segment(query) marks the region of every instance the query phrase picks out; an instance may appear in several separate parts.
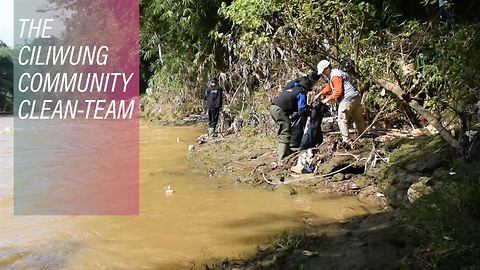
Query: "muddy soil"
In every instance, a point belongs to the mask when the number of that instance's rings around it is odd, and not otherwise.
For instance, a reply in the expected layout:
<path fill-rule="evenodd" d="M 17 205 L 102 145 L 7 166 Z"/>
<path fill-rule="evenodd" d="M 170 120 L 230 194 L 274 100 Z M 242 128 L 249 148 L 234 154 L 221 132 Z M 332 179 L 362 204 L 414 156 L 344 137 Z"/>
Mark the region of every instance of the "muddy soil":
<path fill-rule="evenodd" d="M 312 269 L 399 269 L 406 266 L 402 261 L 409 247 L 416 244 L 411 229 L 403 223 L 397 211 L 366 216 L 341 224 L 333 224 L 328 226 L 334 227 L 335 233 L 317 233 L 330 229 L 325 227 L 307 229 L 311 232 L 316 231 L 316 233 L 305 232 L 289 239 L 278 239 L 270 249 L 261 250 L 253 257 L 246 260 L 234 260 L 224 261 L 212 266 L 211 269 L 276 269 L 302 269 L 307 270 Z"/>
<path fill-rule="evenodd" d="M 333 136 L 326 136 L 325 141 L 320 147 L 312 149 L 312 156 L 310 163 L 310 171 L 293 171 L 292 169 L 297 164 L 300 156 L 307 151 L 298 151 L 287 158 L 283 164 L 278 164 L 275 149 L 275 140 L 267 135 L 244 136 L 240 134 L 212 139 L 195 147 L 189 154 L 189 158 L 195 166 L 203 166 L 207 174 L 212 177 L 219 176 L 226 176 L 235 184 L 247 184 L 272 190 L 288 190 L 292 195 L 300 193 L 319 193 L 330 192 L 363 197 L 373 197 L 378 200 L 379 206 L 386 207 L 387 203 L 383 196 L 376 196 L 381 193 L 374 183 L 374 177 L 365 173 L 366 160 L 371 153 L 373 145 L 373 140 L 361 140 L 354 150 L 343 148 L 337 145 L 337 138 Z"/>

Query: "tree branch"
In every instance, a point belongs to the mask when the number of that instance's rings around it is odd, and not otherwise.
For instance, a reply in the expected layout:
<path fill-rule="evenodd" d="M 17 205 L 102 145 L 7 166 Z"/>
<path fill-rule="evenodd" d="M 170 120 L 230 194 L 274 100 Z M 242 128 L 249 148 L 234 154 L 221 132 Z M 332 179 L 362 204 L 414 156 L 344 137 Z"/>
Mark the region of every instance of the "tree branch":
<path fill-rule="evenodd" d="M 408 101 L 404 99 L 405 91 L 399 85 L 384 79 L 379 79 L 374 82 L 383 87 L 387 90 L 395 94 L 399 99 L 404 101 L 421 116 L 427 120 L 429 124 L 436 128 L 442 138 L 449 144 L 453 147 L 459 149 L 461 148 L 460 144 L 440 122 L 434 115 L 422 106 L 414 99 Z"/>

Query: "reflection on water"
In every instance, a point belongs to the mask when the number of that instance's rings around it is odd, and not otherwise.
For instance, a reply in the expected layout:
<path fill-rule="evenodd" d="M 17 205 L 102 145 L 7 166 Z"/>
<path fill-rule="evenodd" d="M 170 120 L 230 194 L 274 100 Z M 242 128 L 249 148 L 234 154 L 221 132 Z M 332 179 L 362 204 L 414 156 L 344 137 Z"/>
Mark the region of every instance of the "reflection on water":
<path fill-rule="evenodd" d="M 14 172 L 15 214 L 24 215 L 76 215 L 80 214 L 93 215 L 109 214 L 138 215 L 139 178 L 138 121 L 112 121 L 108 120 L 100 121 L 78 119 L 74 121 L 52 120 L 47 121 L 31 120 L 15 121 L 14 144 Z"/>
<path fill-rule="evenodd" d="M 0 269 L 191 269 L 193 261 L 197 266 L 207 260 L 251 254 L 257 245 L 266 243 L 275 234 L 286 229 L 302 228 L 305 219 L 314 224 L 327 224 L 372 211 L 373 207 L 354 198 L 322 195 L 290 196 L 286 193 L 258 190 L 243 186 L 236 186 L 220 179 L 209 178 L 186 164 L 185 159 L 188 143 L 193 143 L 201 130 L 193 128 L 163 128 L 142 123 L 140 145 L 140 173 L 140 216 L 13 216 L 12 132 L 3 129 L 12 125 L 12 118 L 0 118 Z M 166 193 L 164 187 L 170 185 L 175 193 Z M 177 137 L 182 141 L 177 143 Z"/>

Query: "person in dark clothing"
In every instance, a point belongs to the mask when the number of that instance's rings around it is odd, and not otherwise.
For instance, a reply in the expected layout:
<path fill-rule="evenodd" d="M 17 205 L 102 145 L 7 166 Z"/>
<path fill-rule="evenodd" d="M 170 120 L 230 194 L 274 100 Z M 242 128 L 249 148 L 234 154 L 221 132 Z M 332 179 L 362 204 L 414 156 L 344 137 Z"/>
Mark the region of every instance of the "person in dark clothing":
<path fill-rule="evenodd" d="M 222 107 L 223 92 L 223 88 L 219 86 L 219 80 L 214 77 L 209 80 L 208 86 L 204 93 L 204 96 L 207 102 L 208 110 L 208 136 L 210 137 L 214 136 L 219 117 L 221 107 Z"/>
<path fill-rule="evenodd" d="M 304 132 L 306 126 L 308 115 L 304 114 L 300 115 L 296 112 L 290 115 L 291 131 L 290 148 L 292 149 L 299 148 L 301 143 Z M 314 83 L 321 77 L 314 71 L 306 77 L 307 81 L 307 88 L 312 88 Z M 298 86 L 300 78 L 293 80 L 289 81 L 285 86 L 282 91 Z"/>
<path fill-rule="evenodd" d="M 291 86 L 293 87 L 285 87 L 281 94 L 275 98 L 274 98 L 270 107 L 270 114 L 279 127 L 278 129 L 277 136 L 278 143 L 277 148 L 278 158 L 280 162 L 282 160 L 293 152 L 290 150 L 291 131 L 291 122 L 289 117 L 294 113 L 297 113 L 298 117 L 303 117 L 304 115 L 308 115 L 307 97 L 306 96 L 307 92 L 311 91 L 314 82 L 310 76 L 299 77 Z"/>

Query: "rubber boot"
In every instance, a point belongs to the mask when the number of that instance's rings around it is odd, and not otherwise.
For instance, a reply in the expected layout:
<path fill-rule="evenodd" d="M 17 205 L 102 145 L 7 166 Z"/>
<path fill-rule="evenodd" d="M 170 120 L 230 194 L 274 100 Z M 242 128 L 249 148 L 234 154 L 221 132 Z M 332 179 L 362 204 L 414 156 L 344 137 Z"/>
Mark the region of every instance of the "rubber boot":
<path fill-rule="evenodd" d="M 208 137 L 211 138 L 213 137 L 214 132 L 214 128 L 208 128 Z"/>
<path fill-rule="evenodd" d="M 289 143 L 279 143 L 277 146 L 278 159 L 279 163 L 281 161 L 292 153 L 292 152 L 290 148 Z"/>

